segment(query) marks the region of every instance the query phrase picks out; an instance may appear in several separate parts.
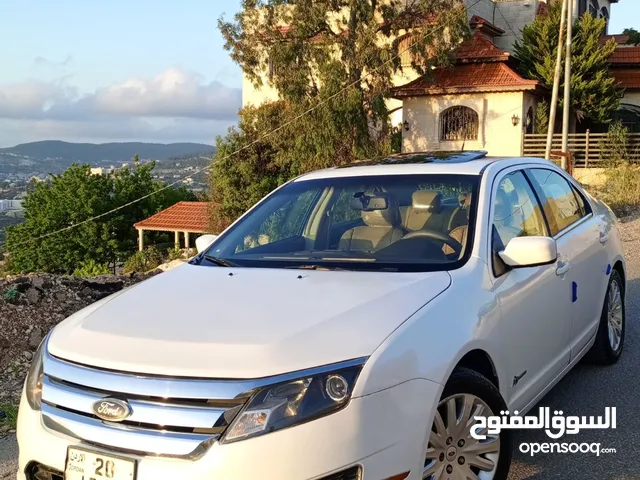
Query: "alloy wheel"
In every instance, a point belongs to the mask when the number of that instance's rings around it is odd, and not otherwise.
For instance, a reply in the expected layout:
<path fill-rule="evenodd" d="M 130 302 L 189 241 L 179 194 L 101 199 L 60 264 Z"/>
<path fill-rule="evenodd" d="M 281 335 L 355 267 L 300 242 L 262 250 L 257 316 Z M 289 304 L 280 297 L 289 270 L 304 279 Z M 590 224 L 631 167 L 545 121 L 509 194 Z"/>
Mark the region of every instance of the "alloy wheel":
<path fill-rule="evenodd" d="M 609 289 L 607 301 L 608 327 L 608 334 L 610 346 L 614 352 L 617 352 L 620 347 L 622 339 L 622 335 L 624 316 L 622 305 L 622 294 L 620 286 L 617 280 L 614 278 L 611 282 Z"/>
<path fill-rule="evenodd" d="M 480 398 L 470 394 L 457 394 L 444 399 L 439 403 L 430 435 L 422 479 L 428 480 L 464 480 L 469 479 L 488 480 L 493 479 L 497 470 L 500 456 L 500 435 L 489 435 L 486 430 L 478 432 L 487 436 L 486 440 L 476 440 L 471 435 L 471 429 L 476 423 L 475 416 L 493 416 L 493 412 L 487 404 Z"/>

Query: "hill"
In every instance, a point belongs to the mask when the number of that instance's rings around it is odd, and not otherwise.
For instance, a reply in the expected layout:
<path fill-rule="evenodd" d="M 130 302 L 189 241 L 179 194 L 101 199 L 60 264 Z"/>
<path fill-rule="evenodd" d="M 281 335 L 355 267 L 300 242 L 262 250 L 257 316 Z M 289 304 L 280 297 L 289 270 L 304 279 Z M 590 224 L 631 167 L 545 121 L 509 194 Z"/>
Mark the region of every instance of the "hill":
<path fill-rule="evenodd" d="M 119 165 L 132 159 L 137 153 L 141 160 L 162 160 L 177 157 L 211 155 L 215 149 L 212 145 L 196 143 L 179 143 L 165 144 L 136 142 L 96 144 L 84 143 L 71 143 L 59 141 L 40 141 L 17 145 L 13 147 L 0 149 L 0 174 L 20 173 L 24 174 L 55 173 L 63 170 L 73 163 L 83 163 L 98 166 Z"/>

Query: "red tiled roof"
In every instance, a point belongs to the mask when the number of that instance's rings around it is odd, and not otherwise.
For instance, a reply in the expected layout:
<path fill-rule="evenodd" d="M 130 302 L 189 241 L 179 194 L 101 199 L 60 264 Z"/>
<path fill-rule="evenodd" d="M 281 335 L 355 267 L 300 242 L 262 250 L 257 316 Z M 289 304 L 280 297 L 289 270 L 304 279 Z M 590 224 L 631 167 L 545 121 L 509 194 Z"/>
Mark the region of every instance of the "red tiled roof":
<path fill-rule="evenodd" d="M 640 64 L 640 47 L 623 47 L 621 48 L 617 48 L 609 59 L 610 63 L 614 65 L 627 65 Z"/>
<path fill-rule="evenodd" d="M 424 76 L 406 85 L 392 89 L 393 96 L 402 97 L 449 93 L 499 91 L 511 91 L 534 90 L 540 86 L 536 80 L 526 80 L 504 63 L 476 63 L 455 66 L 451 68 L 436 69 L 431 76 Z"/>
<path fill-rule="evenodd" d="M 487 36 L 479 32 L 475 32 L 471 38 L 459 46 L 453 54 L 460 63 L 474 62 L 505 61 L 511 54 L 495 46 Z"/>
<path fill-rule="evenodd" d="M 134 227 L 138 229 L 142 229 L 168 231 L 187 231 L 195 233 L 207 233 L 209 224 L 209 213 L 210 203 L 206 202 L 190 202 L 182 201 L 150 217 L 135 224 Z"/>
<path fill-rule="evenodd" d="M 615 79 L 619 82 L 620 86 L 629 89 L 640 89 L 640 68 L 634 68 L 632 69 L 612 69 L 611 72 Z"/>
<path fill-rule="evenodd" d="M 628 35 L 620 34 L 617 34 L 613 35 L 603 35 L 600 39 L 600 43 L 605 43 L 610 40 L 613 39 L 620 45 L 626 45 L 630 38 Z"/>

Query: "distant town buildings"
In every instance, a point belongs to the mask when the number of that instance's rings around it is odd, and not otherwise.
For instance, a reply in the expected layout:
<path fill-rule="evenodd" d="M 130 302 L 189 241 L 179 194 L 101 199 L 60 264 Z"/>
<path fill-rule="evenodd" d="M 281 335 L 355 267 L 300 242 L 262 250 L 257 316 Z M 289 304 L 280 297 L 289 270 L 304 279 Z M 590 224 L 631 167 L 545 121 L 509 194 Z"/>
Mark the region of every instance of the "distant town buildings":
<path fill-rule="evenodd" d="M 3 199 L 1 200 L 0 201 L 0 212 L 8 211 L 13 210 L 21 210 L 23 201 L 22 200 L 10 199 Z"/>

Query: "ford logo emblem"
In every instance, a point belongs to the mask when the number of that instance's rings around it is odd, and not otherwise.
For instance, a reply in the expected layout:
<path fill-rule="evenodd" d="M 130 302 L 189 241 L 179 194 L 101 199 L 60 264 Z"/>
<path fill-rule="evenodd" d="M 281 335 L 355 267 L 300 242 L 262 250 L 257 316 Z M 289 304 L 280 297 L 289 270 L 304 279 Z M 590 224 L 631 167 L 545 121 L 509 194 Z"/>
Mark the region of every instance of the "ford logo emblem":
<path fill-rule="evenodd" d="M 113 422 L 120 422 L 126 419 L 132 414 L 132 410 L 129 404 L 126 400 L 122 400 L 111 398 L 104 398 L 93 403 L 92 408 L 95 415 L 102 420 Z"/>

